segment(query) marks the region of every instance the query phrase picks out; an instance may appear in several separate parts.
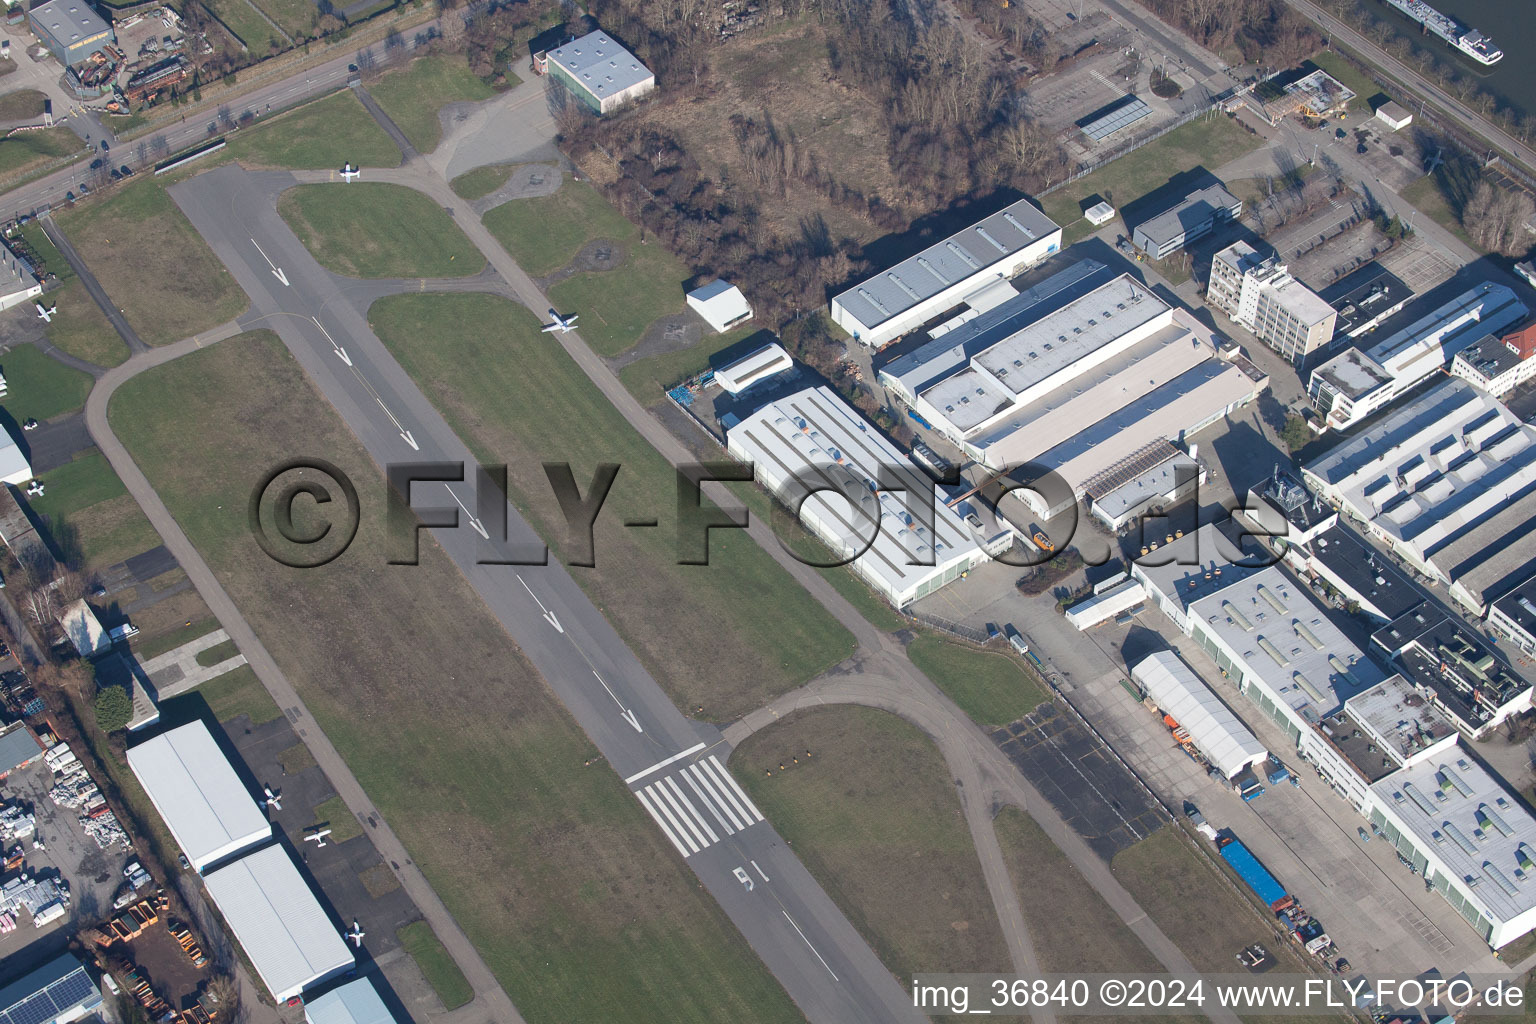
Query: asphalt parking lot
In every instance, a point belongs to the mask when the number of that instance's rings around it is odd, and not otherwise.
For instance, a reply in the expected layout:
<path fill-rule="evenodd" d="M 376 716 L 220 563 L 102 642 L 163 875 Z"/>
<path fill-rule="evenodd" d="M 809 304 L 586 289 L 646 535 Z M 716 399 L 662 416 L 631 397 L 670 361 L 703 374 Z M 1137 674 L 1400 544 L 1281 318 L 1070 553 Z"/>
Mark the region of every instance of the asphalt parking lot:
<path fill-rule="evenodd" d="M 1019 769 L 1107 864 L 1119 852 L 1148 836 L 1168 820 L 1141 784 L 1122 765 L 1117 758 L 1070 713 L 1054 703 L 1046 703 L 1021 720 L 993 731 L 993 738 Z"/>

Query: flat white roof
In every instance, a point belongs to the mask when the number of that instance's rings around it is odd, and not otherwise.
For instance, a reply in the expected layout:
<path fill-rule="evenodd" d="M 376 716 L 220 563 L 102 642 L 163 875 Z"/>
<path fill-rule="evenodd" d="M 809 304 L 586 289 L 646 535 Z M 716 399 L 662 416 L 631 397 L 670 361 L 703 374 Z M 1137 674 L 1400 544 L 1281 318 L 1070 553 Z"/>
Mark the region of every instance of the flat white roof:
<path fill-rule="evenodd" d="M 932 478 L 885 439 L 831 389 L 821 385 L 778 399 L 748 416 L 727 431 L 731 453 L 753 462 L 758 479 L 781 497 L 791 491 L 791 499 L 806 490 L 796 479 L 833 485 L 833 493 L 819 492 L 804 500 L 803 513 L 833 525 L 851 550 L 863 548 L 876 523 L 879 527 L 874 540 L 853 563 L 858 572 L 878 580 L 892 593 L 903 593 L 955 560 L 979 553 L 979 546 L 957 512 L 946 505 Z M 907 484 L 915 492 L 934 496 L 932 528 L 921 521 L 927 510 L 907 492 L 879 487 L 882 468 Z"/>
<path fill-rule="evenodd" d="M 127 750 L 127 761 L 189 861 L 199 870 L 269 838 L 272 827 L 202 721 L 196 721 L 140 742 Z"/>
<path fill-rule="evenodd" d="M 836 296 L 832 301 L 854 317 L 870 330 L 930 299 L 953 286 L 983 273 L 1059 230 L 1058 226 L 1025 198 L 1014 203 Z"/>
<path fill-rule="evenodd" d="M 1528 556 L 1506 551 L 1507 543 L 1527 540 L 1529 520 L 1536 518 L 1536 429 L 1523 423 L 1502 404 L 1458 377 L 1450 377 L 1368 430 L 1332 450 L 1306 467 L 1306 473 L 1323 485 L 1325 493 L 1423 561 L 1433 564 L 1453 582 L 1464 577 L 1469 588 L 1481 592 L 1526 565 Z"/>
<path fill-rule="evenodd" d="M 600 29 L 547 53 L 548 58 L 558 64 L 577 81 L 600 99 L 613 95 L 654 78 L 653 73 L 632 54 L 617 43 Z"/>
<path fill-rule="evenodd" d="M 1350 698 L 1346 703 L 1347 713 L 1375 733 L 1376 738 L 1391 744 L 1400 762 L 1415 760 L 1426 750 L 1456 734 L 1456 728 L 1445 714 L 1399 674 L 1390 677 L 1379 684 Z"/>
<path fill-rule="evenodd" d="M 1264 761 L 1269 752 L 1237 717 L 1177 655 L 1168 650 L 1150 655 L 1132 667 L 1132 675 L 1165 714 L 1170 716 L 1188 731 L 1201 752 L 1229 779 L 1249 766 Z"/>
<path fill-rule="evenodd" d="M 1332 623 L 1304 589 L 1274 565 L 1243 577 L 1191 605 L 1189 610 L 1243 660 L 1246 674 L 1314 726 L 1339 710 L 1348 698 L 1382 681 L 1387 674 Z"/>
<path fill-rule="evenodd" d="M 395 1016 L 390 1013 L 372 982 L 365 977 L 341 985 L 319 997 L 305 1002 L 306 1024 L 399 1024 Z"/>
<path fill-rule="evenodd" d="M 312 985 L 352 967 L 355 958 L 283 847 L 273 844 L 204 876 L 207 891 L 275 1000 L 282 1003 Z"/>
<path fill-rule="evenodd" d="M 26 483 L 31 480 L 33 475 L 28 462 L 20 447 L 7 429 L 0 427 L 0 481 L 18 485 Z"/>
<path fill-rule="evenodd" d="M 686 294 L 686 302 L 717 330 L 722 330 L 730 324 L 751 317 L 752 309 L 739 288 L 720 279 L 716 279 Z"/>
<path fill-rule="evenodd" d="M 1536 821 L 1490 772 L 1458 745 L 1439 755 L 1396 771 L 1371 787 L 1379 802 L 1412 830 L 1418 847 L 1442 861 L 1487 916 L 1494 921 L 1508 921 L 1536 907 Z"/>
<path fill-rule="evenodd" d="M 1525 316 L 1528 309 L 1508 287 L 1490 282 L 1482 282 L 1367 349 L 1366 354 L 1396 376 L 1401 376 L 1406 368 L 1432 353 L 1439 362 L 1448 362 L 1461 349 L 1489 334 L 1496 334 Z"/>
<path fill-rule="evenodd" d="M 728 393 L 737 393 L 759 381 L 789 370 L 793 367 L 793 361 L 786 351 L 777 343 L 770 343 L 715 371 L 715 378 Z"/>
<path fill-rule="evenodd" d="M 112 648 L 112 641 L 96 614 L 82 598 L 66 608 L 59 622 L 66 635 L 81 657 L 89 659 Z"/>

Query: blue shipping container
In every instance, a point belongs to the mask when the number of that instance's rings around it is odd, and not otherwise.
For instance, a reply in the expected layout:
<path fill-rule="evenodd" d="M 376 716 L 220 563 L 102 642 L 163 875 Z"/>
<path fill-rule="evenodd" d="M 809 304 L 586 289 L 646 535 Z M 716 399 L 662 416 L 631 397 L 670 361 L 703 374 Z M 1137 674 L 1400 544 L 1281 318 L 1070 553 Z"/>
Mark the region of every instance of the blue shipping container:
<path fill-rule="evenodd" d="M 1235 839 L 1220 848 L 1221 856 L 1265 904 L 1275 911 L 1287 901 L 1288 895 L 1278 881 L 1262 866 L 1241 841 Z"/>

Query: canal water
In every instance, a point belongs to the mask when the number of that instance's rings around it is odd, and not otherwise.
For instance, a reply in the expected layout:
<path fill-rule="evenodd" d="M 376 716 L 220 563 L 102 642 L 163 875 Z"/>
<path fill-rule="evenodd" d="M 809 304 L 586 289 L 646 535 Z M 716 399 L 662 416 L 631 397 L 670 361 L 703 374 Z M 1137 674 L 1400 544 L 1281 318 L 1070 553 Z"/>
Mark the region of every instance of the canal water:
<path fill-rule="evenodd" d="M 1485 67 L 1431 35 L 1419 35 L 1417 24 L 1380 0 L 1374 0 L 1372 6 L 1419 45 L 1429 49 L 1444 62 L 1449 57 L 1458 69 L 1475 75 L 1481 87 L 1521 113 L 1536 116 L 1536 69 L 1531 62 L 1536 49 L 1536 0 L 1429 0 L 1432 6 L 1462 23 L 1480 30 L 1505 52 L 1505 58 L 1491 68 Z"/>

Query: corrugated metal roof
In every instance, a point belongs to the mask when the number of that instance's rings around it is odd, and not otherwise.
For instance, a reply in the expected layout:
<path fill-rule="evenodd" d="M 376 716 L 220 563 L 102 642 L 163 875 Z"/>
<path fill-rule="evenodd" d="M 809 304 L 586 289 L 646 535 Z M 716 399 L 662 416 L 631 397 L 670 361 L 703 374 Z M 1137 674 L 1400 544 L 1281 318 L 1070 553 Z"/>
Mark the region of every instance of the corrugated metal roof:
<path fill-rule="evenodd" d="M 1132 675 L 1165 714 L 1172 717 L 1187 730 L 1202 753 L 1229 779 L 1248 766 L 1259 763 L 1268 756 L 1267 750 L 1222 701 L 1172 651 L 1161 651 L 1148 656 L 1132 668 Z"/>
<path fill-rule="evenodd" d="M 266 839 L 272 833 L 267 819 L 203 723 L 197 721 L 153 737 L 128 749 L 128 762 L 183 851 L 199 871 L 212 864 Z"/>
<path fill-rule="evenodd" d="M 274 998 L 281 1002 L 301 992 L 307 987 L 353 966 L 354 957 L 284 848 L 274 844 L 209 873 L 205 878 L 206 889 Z"/>
<path fill-rule="evenodd" d="M 387 1008 L 371 981 L 364 977 L 342 985 L 305 1004 L 306 1024 L 398 1024 L 397 1019 Z"/>
<path fill-rule="evenodd" d="M 1022 199 L 834 297 L 834 301 L 870 330 L 966 280 L 983 278 L 990 269 L 1058 230 L 1058 226 L 1026 199 Z"/>

